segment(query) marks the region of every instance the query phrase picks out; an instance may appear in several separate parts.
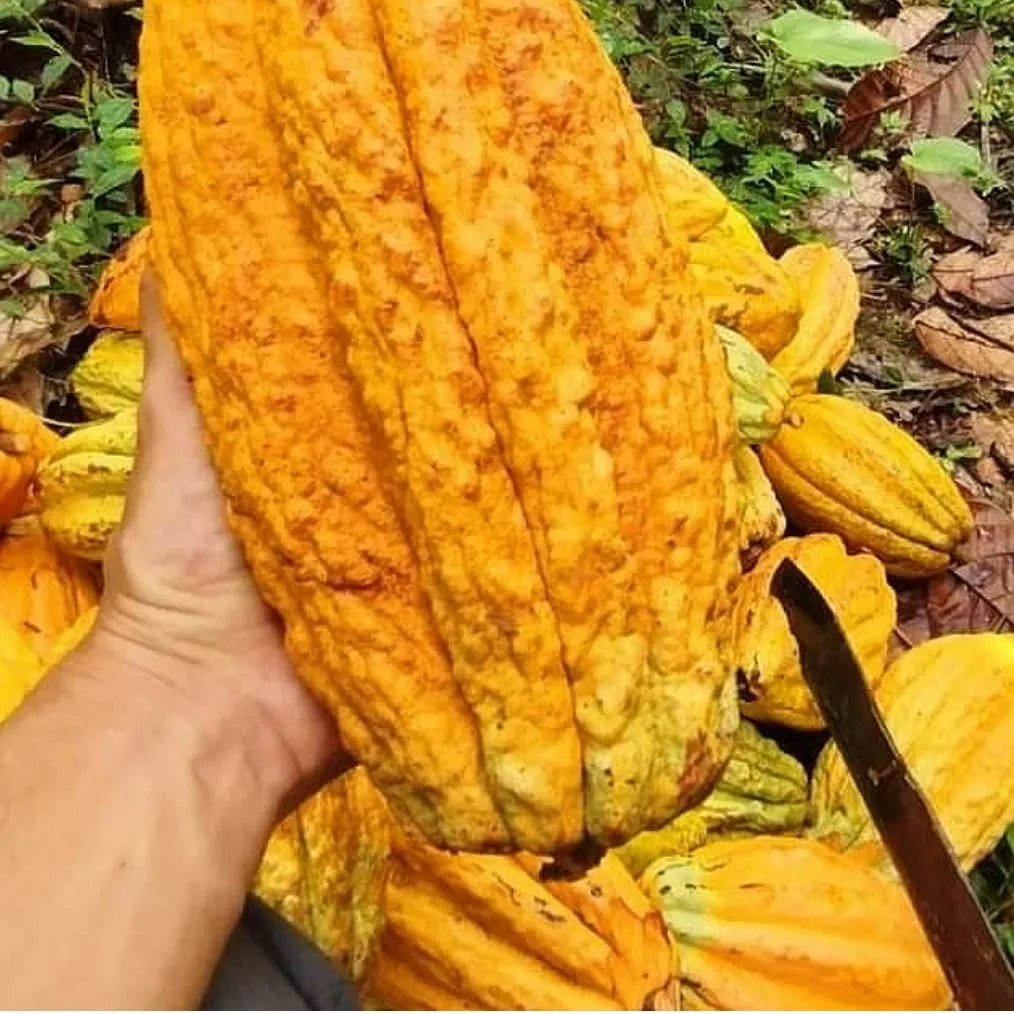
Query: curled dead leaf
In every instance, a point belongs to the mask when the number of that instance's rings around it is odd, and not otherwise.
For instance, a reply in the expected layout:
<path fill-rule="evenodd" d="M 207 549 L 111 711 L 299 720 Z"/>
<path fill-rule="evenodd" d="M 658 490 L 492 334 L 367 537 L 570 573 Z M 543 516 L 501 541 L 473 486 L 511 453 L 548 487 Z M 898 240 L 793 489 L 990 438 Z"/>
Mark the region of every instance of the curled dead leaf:
<path fill-rule="evenodd" d="M 916 316 L 913 322 L 917 340 L 928 356 L 958 372 L 994 380 L 1014 388 L 1014 350 L 994 343 L 984 335 L 968 329 L 939 307 L 931 307 Z"/>
<path fill-rule="evenodd" d="M 853 169 L 847 173 L 840 171 L 843 187 L 817 199 L 809 205 L 806 214 L 806 222 L 824 238 L 843 249 L 855 267 L 868 265 L 870 258 L 863 245 L 872 235 L 887 200 L 887 187 L 891 176 L 887 171 L 863 172 Z"/>
<path fill-rule="evenodd" d="M 983 254 L 967 249 L 954 252 L 941 258 L 934 267 L 932 273 L 938 284 L 950 294 L 959 296 L 986 309 L 1001 310 L 1014 309 L 1014 234 L 1002 237 L 995 252 L 991 254 Z"/>
<path fill-rule="evenodd" d="M 931 6 L 902 7 L 897 16 L 883 19 L 876 27 L 877 32 L 896 44 L 904 52 L 911 50 L 933 32 L 935 28 L 949 16 L 950 12 L 948 8 Z"/>
<path fill-rule="evenodd" d="M 970 102 L 978 93 L 992 63 L 993 42 L 981 28 L 964 33 L 947 43 L 908 55 L 886 67 L 868 72 L 851 88 L 843 108 L 844 125 L 838 140 L 838 148 L 844 152 L 854 151 L 863 145 L 885 112 L 895 112 L 909 122 L 912 133 L 929 136 L 953 136 L 971 120 Z"/>
<path fill-rule="evenodd" d="M 941 223 L 952 235 L 981 247 L 986 247 L 989 230 L 989 213 L 987 205 L 978 195 L 967 180 L 955 177 L 933 173 L 916 172 L 913 176 L 914 180 L 928 191 L 940 211 Z"/>

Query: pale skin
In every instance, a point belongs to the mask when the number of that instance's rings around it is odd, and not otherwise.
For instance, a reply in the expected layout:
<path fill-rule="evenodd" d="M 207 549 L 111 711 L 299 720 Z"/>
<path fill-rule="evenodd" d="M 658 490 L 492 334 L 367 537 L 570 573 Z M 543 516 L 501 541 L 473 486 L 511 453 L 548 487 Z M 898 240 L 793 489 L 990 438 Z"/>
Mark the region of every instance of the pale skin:
<path fill-rule="evenodd" d="M 58 666 L 0 731 L 0 1008 L 186 1008 L 198 1005 L 237 918 L 267 837 L 279 815 L 342 764 L 336 730 L 328 716 L 299 683 L 284 654 L 277 622 L 258 595 L 229 528 L 216 478 L 205 450 L 187 379 L 160 315 L 154 283 L 147 279 L 143 296 L 146 369 L 140 412 L 139 453 L 124 522 L 106 562 L 106 587 L 96 627 L 90 637 Z"/>

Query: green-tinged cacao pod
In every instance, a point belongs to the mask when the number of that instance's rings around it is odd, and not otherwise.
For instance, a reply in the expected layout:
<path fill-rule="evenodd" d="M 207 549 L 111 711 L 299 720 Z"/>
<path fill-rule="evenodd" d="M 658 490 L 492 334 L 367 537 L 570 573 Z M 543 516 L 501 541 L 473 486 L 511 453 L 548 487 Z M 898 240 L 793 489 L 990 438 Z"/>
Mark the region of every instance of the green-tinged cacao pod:
<path fill-rule="evenodd" d="M 902 655 L 889 666 L 876 688 L 875 697 L 891 736 L 912 774 L 924 792 L 964 869 L 968 871 L 992 850 L 1014 818 L 1014 762 L 1010 746 L 1014 743 L 1014 635 L 986 634 L 959 634 L 929 640 Z M 818 760 L 811 783 L 813 834 L 844 850 L 878 841 L 876 830 L 836 746 L 828 743 Z"/>
<path fill-rule="evenodd" d="M 803 676 L 798 647 L 781 604 L 770 592 L 771 581 L 782 559 L 792 559 L 816 585 L 836 615 L 871 687 L 875 687 L 884 670 L 890 638 L 896 619 L 896 599 L 881 562 L 869 553 L 849 555 L 839 537 L 821 532 L 800 538 L 784 539 L 766 551 L 740 583 L 735 596 L 732 621 L 741 712 L 751 718 L 805 730 L 824 729 L 824 720 Z"/>
<path fill-rule="evenodd" d="M 791 396 L 789 386 L 782 377 L 747 340 L 735 331 L 717 324 L 716 330 L 726 354 L 727 368 L 733 384 L 733 397 L 740 437 L 746 444 L 758 444 L 770 438 L 777 431 L 785 416 Z"/>
<path fill-rule="evenodd" d="M 661 859 L 646 871 L 641 884 L 660 909 L 679 947 L 683 1009 L 702 1010 L 940 1010 L 949 1007 L 948 986 L 904 890 L 855 857 L 842 855 L 817 842 L 793 838 L 757 837 L 707 845 L 688 856 Z"/>
<path fill-rule="evenodd" d="M 110 536 L 122 520 L 127 483 L 133 467 L 137 436 L 137 410 L 129 409 L 101 422 L 82 427 L 64 439 L 40 471 L 38 479 L 38 498 L 43 526 L 53 541 L 65 552 L 84 559 L 102 560 Z"/>
<path fill-rule="evenodd" d="M 102 419 L 137 406 L 140 397 L 143 368 L 143 343 L 140 335 L 115 331 L 107 331 L 100 334 L 70 375 L 71 386 L 85 414 L 91 419 Z"/>
<path fill-rule="evenodd" d="M 689 853 L 709 839 L 731 836 L 799 832 L 807 818 L 808 779 L 802 765 L 772 741 L 761 735 L 750 722 L 741 722 L 732 755 L 717 786 L 701 804 L 678 817 L 660 831 L 644 832 L 614 852 L 634 875 L 640 875 L 649 864 L 662 857 Z"/>
<path fill-rule="evenodd" d="M 867 550 L 878 557 L 890 573 L 902 577 L 922 577 L 945 569 L 957 544 L 972 531 L 971 511 L 943 466 L 909 435 L 872 409 L 835 395 L 810 394 L 793 399 L 784 423 L 775 435 L 759 447 L 762 464 L 791 522 L 807 533 L 824 531 L 839 535 L 852 550 Z"/>

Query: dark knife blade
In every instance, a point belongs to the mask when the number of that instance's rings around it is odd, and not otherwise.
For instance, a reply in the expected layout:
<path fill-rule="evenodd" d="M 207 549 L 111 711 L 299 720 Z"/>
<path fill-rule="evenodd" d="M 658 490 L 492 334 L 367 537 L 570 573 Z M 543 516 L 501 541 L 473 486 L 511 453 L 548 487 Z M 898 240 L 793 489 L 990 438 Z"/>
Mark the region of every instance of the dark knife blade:
<path fill-rule="evenodd" d="M 961 1009 L 988 1010 L 1014 1010 L 1014 975 L 993 932 L 934 815 L 899 754 L 866 685 L 861 669 L 835 616 L 815 586 L 791 560 L 782 561 L 772 580 L 772 593 L 781 604 L 798 645 L 803 673 L 900 877 Z"/>

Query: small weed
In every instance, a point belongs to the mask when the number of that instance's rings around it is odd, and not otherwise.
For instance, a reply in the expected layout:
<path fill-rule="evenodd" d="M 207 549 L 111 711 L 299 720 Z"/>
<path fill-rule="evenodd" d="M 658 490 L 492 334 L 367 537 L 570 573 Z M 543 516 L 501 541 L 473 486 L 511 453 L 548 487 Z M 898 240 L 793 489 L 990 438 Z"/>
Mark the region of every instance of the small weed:
<path fill-rule="evenodd" d="M 1014 824 L 1007 830 L 998 847 L 971 872 L 971 883 L 990 920 L 1005 951 L 1010 958 L 1014 960 Z"/>
<path fill-rule="evenodd" d="M 882 259 L 893 268 L 896 275 L 902 283 L 912 287 L 918 286 L 928 278 L 931 264 L 932 249 L 924 230 L 919 224 L 905 222 L 888 227 L 879 234 L 874 248 Z"/>

